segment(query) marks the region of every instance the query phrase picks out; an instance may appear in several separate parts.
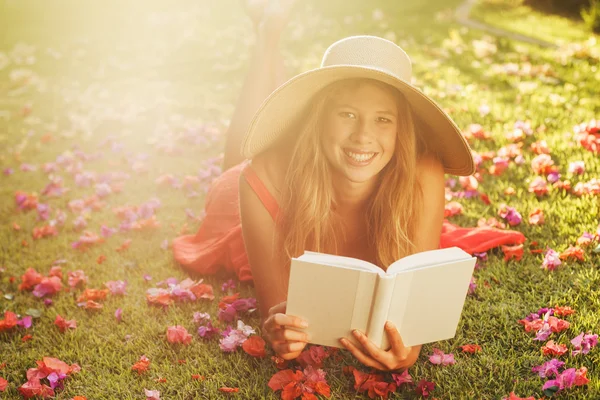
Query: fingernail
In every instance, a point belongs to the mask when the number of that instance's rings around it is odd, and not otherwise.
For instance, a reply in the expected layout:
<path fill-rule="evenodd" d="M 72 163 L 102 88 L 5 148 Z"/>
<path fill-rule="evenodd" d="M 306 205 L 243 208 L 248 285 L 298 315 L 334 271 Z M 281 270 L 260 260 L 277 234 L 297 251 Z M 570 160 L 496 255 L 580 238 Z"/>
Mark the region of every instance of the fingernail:
<path fill-rule="evenodd" d="M 358 330 L 353 330 L 352 333 L 356 336 L 361 336 L 362 334 L 363 333 Z"/>
<path fill-rule="evenodd" d="M 394 329 L 395 327 L 395 326 L 392 322 L 388 321 L 386 324 L 386 327 L 389 329 Z"/>
<path fill-rule="evenodd" d="M 346 345 L 347 344 L 347 340 L 345 338 L 341 338 L 340 341 L 343 345 Z"/>
<path fill-rule="evenodd" d="M 308 322 L 306 321 L 301 321 L 300 324 L 300 326 L 305 328 L 308 327 Z"/>

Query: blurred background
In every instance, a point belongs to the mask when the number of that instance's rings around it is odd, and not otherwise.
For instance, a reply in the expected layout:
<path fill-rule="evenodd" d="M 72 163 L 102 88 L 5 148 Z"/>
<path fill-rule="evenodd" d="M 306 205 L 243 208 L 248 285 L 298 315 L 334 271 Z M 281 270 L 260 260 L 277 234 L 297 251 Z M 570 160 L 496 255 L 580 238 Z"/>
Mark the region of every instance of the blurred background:
<path fill-rule="evenodd" d="M 52 132 L 60 125 L 62 135 L 80 135 L 84 138 L 114 133 L 135 140 L 155 141 L 168 130 L 212 123 L 222 128 L 227 125 L 241 87 L 254 39 L 252 24 L 244 12 L 241 0 L 180 0 L 173 2 L 160 1 L 0 0 L 0 122 L 15 113 L 30 114 L 27 125 L 44 124 Z M 453 53 L 442 54 L 428 45 L 454 39 L 449 32 L 456 27 L 454 13 L 464 0 L 407 0 L 399 1 L 298 0 L 281 45 L 289 76 L 318 66 L 324 49 L 335 40 L 351 34 L 376 34 L 395 41 L 408 51 L 413 59 L 416 79 L 427 81 L 429 66 L 441 59 L 448 75 L 458 84 L 482 78 L 481 74 L 469 75 L 471 66 L 459 56 L 449 60 Z M 528 12 L 534 9 L 591 21 L 600 2 L 584 0 L 483 0 L 472 3 L 484 4 L 486 12 L 479 18 L 488 22 L 503 18 L 509 24 L 512 16 L 526 5 Z M 543 36 L 544 28 L 535 23 L 524 28 Z M 499 50 L 508 51 L 512 45 L 499 39 Z M 431 86 L 451 84 L 432 77 Z M 545 28 L 550 32 L 557 29 L 552 25 Z"/>
<path fill-rule="evenodd" d="M 97 135 L 134 123 L 140 139 L 140 128 L 149 136 L 186 115 L 187 123 L 193 123 L 195 117 L 225 125 L 231 113 L 240 89 L 254 37 L 252 23 L 245 14 L 241 0 L 152 1 L 0 0 L 0 89 L 6 90 L 0 105 L 10 112 L 22 107 L 23 91 L 31 103 L 24 106 L 35 110 L 35 117 L 47 123 L 55 123 L 84 136 Z M 447 19 L 461 0 L 407 1 L 384 1 L 300 0 L 296 6 L 281 44 L 289 75 L 319 66 L 324 49 L 336 39 L 351 34 L 377 34 L 407 44 L 416 37 L 429 38 L 433 35 L 445 34 L 444 30 L 429 31 L 422 20 L 436 14 L 440 20 Z"/>

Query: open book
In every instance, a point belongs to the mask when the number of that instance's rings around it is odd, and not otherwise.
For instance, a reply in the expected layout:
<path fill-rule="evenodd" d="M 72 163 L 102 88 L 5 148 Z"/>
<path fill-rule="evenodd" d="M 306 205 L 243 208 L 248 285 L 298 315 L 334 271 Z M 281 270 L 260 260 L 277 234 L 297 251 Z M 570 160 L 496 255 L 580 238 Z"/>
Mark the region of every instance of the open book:
<path fill-rule="evenodd" d="M 358 329 L 365 333 L 372 342 L 384 349 L 390 348 L 383 324 L 388 320 L 394 323 L 398 330 L 406 347 L 452 338 L 456 331 L 475 264 L 476 259 L 459 248 L 453 247 L 422 252 L 405 257 L 393 263 L 385 271 L 373 264 L 358 259 L 307 251 L 298 258 L 292 258 L 287 301 L 286 314 L 298 316 L 308 321 L 309 327 L 303 331 L 309 332 L 311 343 L 342 348 L 338 339 L 344 337 L 357 344 L 351 330 Z"/>

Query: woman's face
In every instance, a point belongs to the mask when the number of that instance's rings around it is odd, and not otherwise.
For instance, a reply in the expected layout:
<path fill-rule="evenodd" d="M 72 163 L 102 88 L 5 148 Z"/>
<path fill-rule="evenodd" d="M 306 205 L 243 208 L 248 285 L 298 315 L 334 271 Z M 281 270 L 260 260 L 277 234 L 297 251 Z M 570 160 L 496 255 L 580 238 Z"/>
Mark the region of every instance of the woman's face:
<path fill-rule="evenodd" d="M 321 138 L 322 149 L 333 171 L 336 178 L 342 178 L 354 183 L 365 183 L 373 181 L 392 158 L 396 145 L 398 110 L 396 99 L 390 90 L 386 90 L 377 85 L 366 82 L 361 84 L 355 89 L 345 89 L 331 101 L 325 111 L 323 131 Z"/>

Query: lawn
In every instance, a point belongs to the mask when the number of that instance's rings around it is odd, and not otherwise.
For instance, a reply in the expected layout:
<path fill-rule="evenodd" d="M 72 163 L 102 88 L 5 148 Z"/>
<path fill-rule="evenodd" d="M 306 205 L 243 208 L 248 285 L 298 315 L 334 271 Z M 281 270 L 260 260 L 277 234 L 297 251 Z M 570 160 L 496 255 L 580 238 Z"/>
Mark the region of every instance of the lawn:
<path fill-rule="evenodd" d="M 253 40 L 251 24 L 239 6 L 239 0 L 163 2 L 105 2 L 102 6 L 64 0 L 45 5 L 30 0 L 0 2 L 0 313 L 0 390 L 0 399 L 22 398 L 18 389 L 28 381 L 27 372 L 46 356 L 77 366 L 56 390 L 56 399 L 145 399 L 145 389 L 159 391 L 161 399 L 232 398 L 281 398 L 266 384 L 279 371 L 270 350 L 260 359 L 239 348 L 231 353 L 221 350 L 219 337 L 202 338 L 197 329 L 207 324 L 201 313 L 208 313 L 212 324 L 221 329 L 236 328 L 238 319 L 258 332 L 259 317 L 254 309 L 240 309 L 232 323 L 219 319 L 219 303 L 227 308 L 227 296 L 253 299 L 253 288 L 223 271 L 213 276 L 190 276 L 174 262 L 169 244 L 179 234 L 196 232 L 202 218 L 203 200 L 211 181 L 218 176 L 226 126 L 241 86 Z M 412 56 L 415 83 L 447 110 L 465 132 L 479 162 L 476 179 L 447 178 L 448 220 L 463 227 L 491 224 L 522 232 L 527 239 L 516 259 L 498 247 L 481 256 L 455 339 L 424 345 L 419 361 L 408 371 L 414 383 L 401 384 L 388 398 L 421 398 L 425 382 L 435 383 L 429 399 L 501 399 L 510 395 L 544 397 L 543 385 L 553 377 L 541 377 L 531 369 L 555 358 L 566 363 L 559 369 L 565 388 L 554 396 L 565 399 L 600 398 L 600 349 L 593 346 L 593 334 L 600 334 L 600 159 L 600 134 L 590 121 L 600 117 L 600 47 L 579 23 L 509 8 L 510 17 L 494 17 L 497 7 L 487 2 L 472 15 L 536 37 L 549 26 L 557 49 L 544 49 L 471 31 L 453 24 L 452 11 L 461 1 L 428 0 L 351 2 L 307 0 L 298 6 L 281 43 L 289 75 L 318 66 L 324 49 L 335 40 L 351 34 L 375 34 L 394 40 Z M 359 373 L 372 373 L 344 351 L 327 353 L 321 367 L 333 398 L 368 398 L 367 390 L 357 389 L 350 365 Z M 169 343 L 168 327 L 183 326 L 191 336 L 190 343 Z M 455 364 L 437 365 L 430 361 L 435 348 L 454 356 Z M 567 346 L 564 355 L 546 355 L 549 341 Z M 570 341 L 582 333 L 589 335 L 582 355 Z M 567 377 L 572 368 L 587 373 L 588 384 L 581 376 L 570 386 Z M 546 325 L 529 314 L 552 307 Z M 61 329 L 55 322 L 59 315 L 77 326 Z M 32 316 L 31 327 L 11 326 L 11 312 L 25 325 Z M 390 389 L 394 374 L 375 375 Z M 191 278 L 196 299 L 191 301 L 184 279 Z M 482 349 L 472 354 L 462 350 L 469 343 Z M 296 362 L 282 368 L 303 370 Z M 309 356 L 322 350 L 314 345 Z"/>
<path fill-rule="evenodd" d="M 574 16 L 569 17 L 560 15 L 546 13 L 532 8 L 524 4 L 523 0 L 480 0 L 471 11 L 471 17 L 494 26 L 502 28 L 553 43 L 562 44 L 577 41 L 581 42 L 591 38 L 590 32 L 581 19 Z"/>

